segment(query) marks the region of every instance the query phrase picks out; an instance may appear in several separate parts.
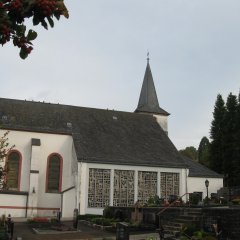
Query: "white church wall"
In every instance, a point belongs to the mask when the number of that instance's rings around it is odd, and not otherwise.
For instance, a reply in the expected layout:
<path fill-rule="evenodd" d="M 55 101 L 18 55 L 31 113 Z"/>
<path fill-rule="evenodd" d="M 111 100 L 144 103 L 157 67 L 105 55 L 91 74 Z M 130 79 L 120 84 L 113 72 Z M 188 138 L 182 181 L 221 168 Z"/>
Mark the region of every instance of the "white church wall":
<path fill-rule="evenodd" d="M 73 213 L 76 205 L 75 202 L 76 198 L 75 197 L 76 195 L 75 188 L 73 188 L 68 191 L 64 192 L 62 195 L 62 217 L 65 218 L 71 218 L 73 217 Z"/>
<path fill-rule="evenodd" d="M 158 123 L 164 131 L 168 134 L 168 116 L 160 115 L 153 115 L 156 119 Z"/>
<path fill-rule="evenodd" d="M 15 145 L 14 149 L 18 150 L 21 154 L 22 158 L 21 179 L 20 186 L 20 191 L 26 191 L 30 193 L 32 192 L 32 188 L 35 187 L 36 192 L 35 197 L 36 198 L 35 203 L 36 206 L 31 206 L 31 202 L 29 202 L 29 208 L 33 207 L 37 209 L 37 213 L 33 212 L 38 215 L 51 215 L 55 213 L 61 206 L 61 193 L 46 193 L 46 180 L 47 160 L 49 155 L 53 153 L 57 153 L 61 156 L 63 160 L 62 173 L 62 190 L 66 189 L 72 186 L 74 182 L 74 177 L 72 173 L 72 144 L 73 146 L 72 136 L 60 134 L 52 134 L 29 132 L 14 131 L 10 131 L 9 136 L 9 141 L 10 145 Z M 31 190 L 29 181 L 30 179 L 30 170 L 31 163 L 32 147 L 31 142 L 32 138 L 40 139 L 42 145 L 38 146 L 33 146 L 33 152 L 38 151 L 38 156 L 32 160 L 36 162 L 31 166 L 36 169 L 31 170 L 39 171 L 38 178 L 38 186 L 34 186 L 31 183 Z M 0 134 L 3 134 L 4 130 L 0 130 Z M 14 205 L 17 207 L 18 202 Z"/>
<path fill-rule="evenodd" d="M 208 178 L 192 177 L 188 177 L 188 193 L 198 192 L 202 192 L 203 193 L 203 197 L 204 199 L 207 195 L 207 192 L 205 184 L 205 180 L 208 179 L 209 183 L 208 192 L 210 198 L 211 193 L 217 193 L 217 189 L 218 191 L 222 186 L 223 188 L 223 178 Z"/>
<path fill-rule="evenodd" d="M 0 215 L 1 217 L 4 213 L 7 217 L 8 214 L 11 214 L 11 216 L 18 217 L 25 217 L 26 211 L 26 209 L 27 195 L 20 195 L 4 194 L 0 194 Z"/>
<path fill-rule="evenodd" d="M 103 209 L 105 208 L 100 208 L 88 207 L 88 196 L 89 174 L 89 169 L 91 168 L 102 169 L 107 169 L 111 170 L 111 175 L 110 180 L 111 178 L 110 201 L 110 202 L 112 206 L 113 192 L 113 184 L 114 176 L 113 178 L 114 170 L 130 170 L 135 171 L 137 175 L 138 171 L 146 171 L 157 172 L 160 177 L 159 173 L 164 172 L 175 173 L 179 173 L 180 177 L 180 186 L 179 192 L 181 196 L 185 193 L 186 187 L 185 189 L 186 183 L 185 184 L 186 179 L 183 175 L 185 169 L 171 168 L 150 167 L 142 166 L 135 166 L 121 165 L 99 164 L 83 163 L 79 163 L 79 174 L 81 175 L 80 179 L 81 183 L 80 182 L 81 189 L 79 192 L 80 196 L 79 201 L 80 199 L 80 214 L 84 215 L 85 214 L 98 214 L 102 215 L 103 213 Z M 138 200 L 137 193 L 137 180 L 136 174 L 135 176 L 135 193 L 134 200 Z M 158 189 L 160 189 L 160 181 L 158 181 Z"/>

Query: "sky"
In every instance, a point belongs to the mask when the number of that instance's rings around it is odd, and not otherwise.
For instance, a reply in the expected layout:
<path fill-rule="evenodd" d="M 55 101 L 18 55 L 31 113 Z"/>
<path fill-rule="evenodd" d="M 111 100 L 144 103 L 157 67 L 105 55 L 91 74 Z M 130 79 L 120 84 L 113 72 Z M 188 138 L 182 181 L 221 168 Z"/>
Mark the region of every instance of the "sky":
<path fill-rule="evenodd" d="M 225 100 L 230 92 L 236 95 L 240 92 L 240 0 L 234 0 L 95 0 L 64 0 L 70 15 L 69 19 L 61 18 L 59 22 L 55 20 L 55 27 L 47 31 L 40 26 L 32 28 L 38 32 L 38 37 L 34 42 L 34 49 L 27 59 L 23 60 L 18 56 L 19 50 L 10 43 L 0 48 L 0 97 L 7 98 L 32 100 L 71 105 L 133 112 L 137 106 L 147 61 L 147 51 L 150 55 L 150 64 L 160 106 L 171 114 L 169 118 L 169 137 L 178 149 L 182 149 L 188 146 L 193 146 L 197 148 L 203 135 L 209 137 L 212 115 L 217 94 L 221 94 Z M 33 26 L 28 20 L 28 28 Z"/>

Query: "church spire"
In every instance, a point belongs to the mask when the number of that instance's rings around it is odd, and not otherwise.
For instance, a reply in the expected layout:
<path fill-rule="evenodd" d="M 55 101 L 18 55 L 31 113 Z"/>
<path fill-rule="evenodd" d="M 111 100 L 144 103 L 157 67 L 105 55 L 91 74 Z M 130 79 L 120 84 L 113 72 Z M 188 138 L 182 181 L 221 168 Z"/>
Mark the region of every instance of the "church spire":
<path fill-rule="evenodd" d="M 137 108 L 135 111 L 136 112 L 142 112 L 156 114 L 164 115 L 168 116 L 170 114 L 161 108 L 159 106 L 158 100 L 155 88 L 153 79 L 149 62 L 149 52 L 147 55 L 147 64 L 144 77 L 141 91 Z"/>

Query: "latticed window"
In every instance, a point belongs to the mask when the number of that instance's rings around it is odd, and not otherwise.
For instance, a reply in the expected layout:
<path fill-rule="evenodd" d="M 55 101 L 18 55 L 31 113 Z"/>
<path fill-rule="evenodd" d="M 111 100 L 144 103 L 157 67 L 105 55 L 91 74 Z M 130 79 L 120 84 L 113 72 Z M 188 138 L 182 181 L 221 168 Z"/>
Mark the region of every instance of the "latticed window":
<path fill-rule="evenodd" d="M 7 188 L 10 190 L 20 190 L 20 183 L 21 165 L 21 157 L 19 153 L 15 151 L 13 151 L 8 155 L 7 162 Z"/>
<path fill-rule="evenodd" d="M 170 194 L 171 195 L 179 195 L 179 173 L 173 173 L 161 172 L 161 182 L 160 186 L 161 190 L 161 197 L 168 198 Z"/>
<path fill-rule="evenodd" d="M 134 171 L 126 170 L 115 170 L 114 173 L 114 192 L 113 205 L 116 206 L 132 206 L 134 203 Z"/>
<path fill-rule="evenodd" d="M 143 204 L 147 202 L 150 197 L 155 197 L 153 196 L 157 195 L 157 172 L 153 172 L 139 171 L 138 174 L 138 199 L 139 203 Z"/>
<path fill-rule="evenodd" d="M 110 170 L 106 169 L 100 169 L 90 168 L 89 171 L 89 178 L 88 197 L 88 207 L 104 207 L 110 205 Z"/>
<path fill-rule="evenodd" d="M 53 154 L 48 157 L 47 173 L 46 192 L 56 193 L 61 191 L 62 172 L 62 158 L 57 154 Z"/>

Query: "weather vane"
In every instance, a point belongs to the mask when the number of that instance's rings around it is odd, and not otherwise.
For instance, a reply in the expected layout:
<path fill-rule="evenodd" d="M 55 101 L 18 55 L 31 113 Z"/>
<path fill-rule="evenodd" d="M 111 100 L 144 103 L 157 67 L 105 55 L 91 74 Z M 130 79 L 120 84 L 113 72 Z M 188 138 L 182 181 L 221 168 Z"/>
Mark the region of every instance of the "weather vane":
<path fill-rule="evenodd" d="M 147 53 L 147 61 L 148 63 L 150 59 L 149 56 L 149 50 Z"/>

